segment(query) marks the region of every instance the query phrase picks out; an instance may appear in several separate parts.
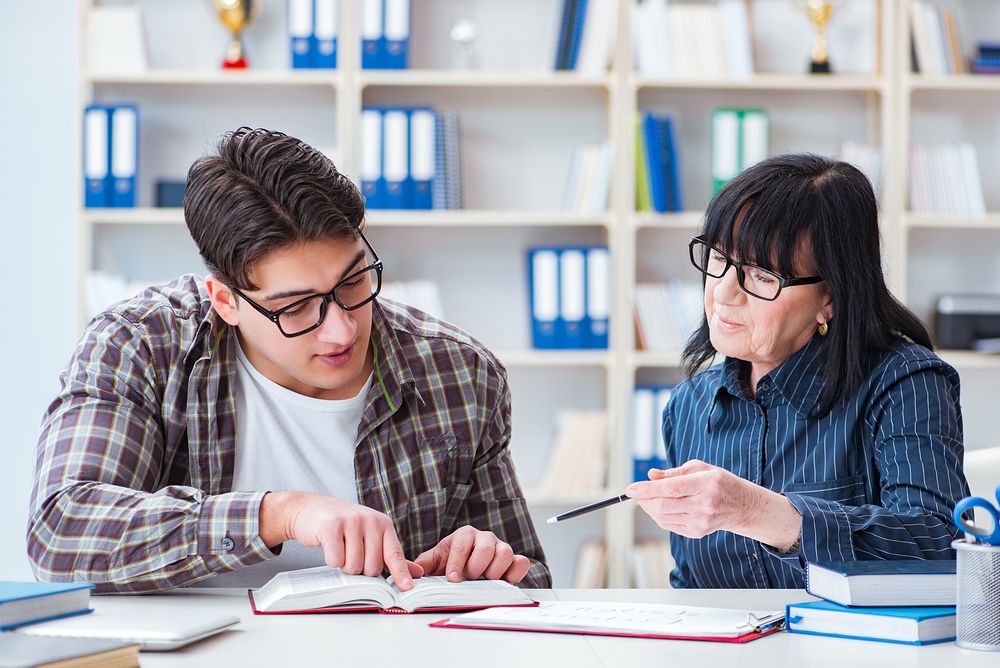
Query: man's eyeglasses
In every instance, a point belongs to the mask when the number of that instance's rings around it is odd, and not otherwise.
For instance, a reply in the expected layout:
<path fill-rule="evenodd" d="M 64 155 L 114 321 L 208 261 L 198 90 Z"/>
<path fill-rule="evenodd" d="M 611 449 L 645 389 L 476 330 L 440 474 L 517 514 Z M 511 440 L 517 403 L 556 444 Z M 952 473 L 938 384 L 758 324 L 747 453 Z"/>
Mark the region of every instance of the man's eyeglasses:
<path fill-rule="evenodd" d="M 715 278 L 722 278 L 731 266 L 736 268 L 738 283 L 745 292 L 757 298 L 769 301 L 776 300 L 782 289 L 786 287 L 819 283 L 826 279 L 818 276 L 791 278 L 782 277 L 774 272 L 755 265 L 736 261 L 720 250 L 710 245 L 702 237 L 693 237 L 689 243 L 690 258 L 693 265 L 705 275 Z"/>
<path fill-rule="evenodd" d="M 359 232 L 372 261 L 368 266 L 342 279 L 329 293 L 310 295 L 274 311 L 268 310 L 248 297 L 235 287 L 230 289 L 248 302 L 253 308 L 276 324 L 282 334 L 289 338 L 300 336 L 318 328 L 324 321 L 329 303 L 334 300 L 343 311 L 353 311 L 374 300 L 381 288 L 383 264 L 366 238 Z"/>

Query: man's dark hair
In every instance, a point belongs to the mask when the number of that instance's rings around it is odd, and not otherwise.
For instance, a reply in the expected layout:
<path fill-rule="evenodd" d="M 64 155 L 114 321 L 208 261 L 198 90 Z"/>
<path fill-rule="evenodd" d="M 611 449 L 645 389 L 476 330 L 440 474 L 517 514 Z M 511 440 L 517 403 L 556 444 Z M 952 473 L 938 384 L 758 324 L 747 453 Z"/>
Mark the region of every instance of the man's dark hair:
<path fill-rule="evenodd" d="M 882 267 L 877 205 L 869 179 L 853 165 L 812 154 L 789 154 L 772 157 L 745 170 L 724 186 L 708 205 L 703 233 L 707 242 L 739 260 L 754 263 L 788 277 L 797 277 L 796 250 L 808 250 L 814 266 L 808 271 L 826 279 L 820 285 L 829 291 L 834 309 L 828 334 L 820 340 L 825 380 L 818 414 L 827 414 L 837 401 L 859 385 L 870 367 L 871 354 L 883 351 L 904 337 L 931 350 L 932 345 L 927 329 L 913 313 L 892 296 L 887 288 Z M 710 340 L 706 319 L 688 341 L 683 356 L 687 372 L 690 376 L 717 354 Z"/>
<path fill-rule="evenodd" d="M 297 139 L 279 132 L 243 127 L 224 135 L 218 143 L 218 155 L 208 155 L 197 160 L 188 171 L 183 207 L 186 223 L 208 270 L 226 284 L 244 290 L 257 289 L 249 277 L 253 264 L 271 251 L 294 244 L 325 238 L 357 239 L 364 217 L 364 198 L 352 181 L 339 172 L 331 160 L 319 151 Z"/>

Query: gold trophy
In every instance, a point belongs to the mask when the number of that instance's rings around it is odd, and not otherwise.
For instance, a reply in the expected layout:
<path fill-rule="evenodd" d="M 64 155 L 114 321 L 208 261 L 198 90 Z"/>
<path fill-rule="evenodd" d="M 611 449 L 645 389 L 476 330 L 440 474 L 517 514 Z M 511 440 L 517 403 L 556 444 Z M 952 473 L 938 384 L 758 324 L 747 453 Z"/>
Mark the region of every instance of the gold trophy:
<path fill-rule="evenodd" d="M 835 10 L 843 3 L 839 0 L 797 0 L 797 4 L 803 9 L 815 28 L 815 34 L 811 54 L 810 73 L 831 73 L 826 35 L 826 28 Z"/>
<path fill-rule="evenodd" d="M 220 20 L 233 35 L 229 45 L 222 65 L 224 69 L 246 69 L 248 65 L 244 52 L 242 40 L 242 33 L 247 28 L 259 17 L 263 7 L 263 0 L 212 0 L 213 5 Z"/>

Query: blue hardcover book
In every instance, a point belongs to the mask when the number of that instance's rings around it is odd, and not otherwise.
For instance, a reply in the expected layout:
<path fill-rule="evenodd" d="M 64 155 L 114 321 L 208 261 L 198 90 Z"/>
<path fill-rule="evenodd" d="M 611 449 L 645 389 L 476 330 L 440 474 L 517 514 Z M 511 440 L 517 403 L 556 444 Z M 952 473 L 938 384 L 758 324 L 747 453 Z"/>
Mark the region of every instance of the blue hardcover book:
<path fill-rule="evenodd" d="M 294 69 L 312 68 L 313 32 L 313 0 L 288 0 L 288 27 L 291 55 L 291 64 Z"/>
<path fill-rule="evenodd" d="M 86 107 L 84 113 L 83 146 L 84 178 L 84 205 L 88 208 L 102 208 L 110 206 L 111 200 L 110 161 L 111 141 L 110 111 L 106 106 L 93 104 Z"/>
<path fill-rule="evenodd" d="M 668 195 L 668 211 L 679 212 L 684 210 L 678 153 L 676 127 L 675 121 L 669 117 L 664 117 L 661 122 L 663 126 L 662 130 L 665 148 L 664 155 L 665 173 Z"/>
<path fill-rule="evenodd" d="M 571 349 L 580 349 L 585 347 L 586 311 L 586 275 L 585 248 L 563 248 L 559 254 L 559 312 L 562 329 L 562 348 Z"/>
<path fill-rule="evenodd" d="M 786 628 L 788 632 L 915 645 L 923 645 L 954 640 L 956 635 L 956 608 L 952 606 L 924 607 L 876 607 L 862 608 L 842 606 L 829 601 L 814 601 L 790 605 L 786 606 Z"/>
<path fill-rule="evenodd" d="M 607 247 L 597 247 L 586 250 L 586 300 L 587 304 L 586 317 L 587 329 L 585 333 L 585 347 L 592 349 L 607 349 L 609 340 L 609 318 L 611 302 L 610 298 L 611 284 L 609 251 Z"/>
<path fill-rule="evenodd" d="M 381 110 L 373 108 L 364 108 L 361 114 L 361 135 L 360 139 L 361 159 L 360 172 L 362 192 L 365 197 L 365 207 L 371 209 L 377 209 L 386 208 L 385 199 L 385 183 L 383 173 L 383 141 L 382 114 Z"/>
<path fill-rule="evenodd" d="M 643 136 L 646 146 L 647 168 L 651 189 L 652 209 L 657 212 L 662 213 L 667 212 L 666 191 L 666 179 L 662 159 L 663 153 L 660 149 L 660 136 L 657 119 L 652 113 L 646 112 L 643 115 Z"/>
<path fill-rule="evenodd" d="M 528 253 L 528 270 L 529 300 L 532 329 L 532 346 L 537 349 L 556 349 L 562 347 L 559 329 L 559 250 L 554 248 L 531 248 Z"/>
<path fill-rule="evenodd" d="M 807 563 L 805 574 L 806 590 L 811 594 L 843 605 L 862 606 L 923 606 L 954 605 L 956 598 L 956 560 L 928 560 L 908 559 L 904 560 L 875 560 Z"/>
<path fill-rule="evenodd" d="M 388 69 L 406 69 L 408 64 L 410 21 L 410 0 L 384 0 L 384 27 L 383 31 L 384 39 L 384 48 L 381 67 Z"/>
<path fill-rule="evenodd" d="M 110 206 L 122 208 L 136 207 L 136 185 L 139 135 L 138 126 L 138 108 L 134 105 L 116 105 L 110 109 L 111 117 L 111 151 L 110 172 L 112 184 Z"/>
<path fill-rule="evenodd" d="M 436 174 L 437 151 L 436 142 L 436 114 L 433 109 L 418 109 L 410 110 L 409 127 L 410 184 L 412 189 L 412 208 L 416 209 L 429 210 L 433 208 L 433 191 Z"/>
<path fill-rule="evenodd" d="M 382 111 L 383 135 L 383 176 L 385 180 L 385 209 L 412 209 L 412 183 L 409 179 L 409 114 L 407 109 L 397 108 L 388 108 Z"/>
<path fill-rule="evenodd" d="M 312 57 L 311 64 L 312 68 L 331 69 L 336 68 L 337 60 L 337 48 L 339 28 L 339 0 L 314 0 L 314 26 L 312 38 Z"/>
<path fill-rule="evenodd" d="M 579 0 L 563 0 L 559 29 L 555 61 L 555 70 L 567 70 L 571 51 L 571 44 L 575 22 L 575 15 Z"/>
<path fill-rule="evenodd" d="M 571 70 L 576 69 L 583 34 L 587 11 L 587 0 L 577 0 L 577 7 L 573 19 L 572 35 L 570 40 L 569 51 L 566 69 Z"/>
<path fill-rule="evenodd" d="M 383 0 L 362 0 L 361 7 L 362 69 L 378 69 L 382 67 L 384 43 Z"/>
<path fill-rule="evenodd" d="M 95 586 L 88 583 L 53 583 L 0 581 L 0 630 L 6 630 L 33 623 L 91 612 L 89 605 L 90 592 Z"/>

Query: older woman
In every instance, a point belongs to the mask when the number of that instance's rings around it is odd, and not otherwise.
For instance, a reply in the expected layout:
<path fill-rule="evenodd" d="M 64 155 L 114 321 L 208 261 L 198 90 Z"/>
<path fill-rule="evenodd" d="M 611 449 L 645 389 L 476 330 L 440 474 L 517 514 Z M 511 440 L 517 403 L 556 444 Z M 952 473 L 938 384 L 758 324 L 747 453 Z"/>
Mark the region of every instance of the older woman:
<path fill-rule="evenodd" d="M 926 327 L 888 292 L 882 271 L 876 201 L 868 179 L 854 167 L 811 154 L 777 156 L 751 167 L 725 186 L 709 205 L 703 234 L 690 241 L 690 260 L 704 276 L 705 319 L 683 353 L 691 377 L 677 388 L 662 417 L 669 469 L 650 471 L 650 480 L 632 484 L 626 491 L 671 537 L 671 547 L 677 566 L 670 576 L 674 587 L 802 587 L 805 561 L 953 558 L 949 545 L 958 533 L 949 520 L 952 507 L 968 490 L 962 467 L 963 448 L 958 373 L 934 354 Z M 718 353 L 725 357 L 723 363 L 695 373 Z"/>

